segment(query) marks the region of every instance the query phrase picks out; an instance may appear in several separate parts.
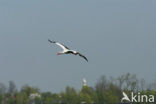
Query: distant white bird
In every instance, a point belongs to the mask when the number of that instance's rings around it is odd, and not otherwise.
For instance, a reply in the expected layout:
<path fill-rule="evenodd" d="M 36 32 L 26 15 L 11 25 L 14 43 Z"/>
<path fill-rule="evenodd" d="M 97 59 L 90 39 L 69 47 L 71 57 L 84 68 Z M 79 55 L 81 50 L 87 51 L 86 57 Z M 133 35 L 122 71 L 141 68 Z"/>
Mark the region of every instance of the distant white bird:
<path fill-rule="evenodd" d="M 76 51 L 72 50 L 71 50 L 67 47 L 64 45 L 54 41 L 52 41 L 49 39 L 47 40 L 51 43 L 54 43 L 62 48 L 64 50 L 62 52 L 58 52 L 57 55 L 65 54 L 69 54 L 78 55 L 83 58 L 88 62 L 88 59 L 83 55 Z"/>
<path fill-rule="evenodd" d="M 123 100 L 126 100 L 130 102 L 130 100 L 125 92 L 123 92 L 123 99 L 122 97 L 121 102 L 123 102 Z"/>

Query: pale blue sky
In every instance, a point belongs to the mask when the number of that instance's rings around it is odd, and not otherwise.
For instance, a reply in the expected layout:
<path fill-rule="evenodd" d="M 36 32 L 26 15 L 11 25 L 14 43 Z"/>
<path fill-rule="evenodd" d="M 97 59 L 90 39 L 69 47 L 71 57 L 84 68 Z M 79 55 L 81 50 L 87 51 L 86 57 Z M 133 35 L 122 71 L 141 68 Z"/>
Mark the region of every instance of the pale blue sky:
<path fill-rule="evenodd" d="M 68 85 L 80 89 L 82 84 L 82 78 L 86 78 L 89 86 L 94 86 L 98 78 L 102 75 L 117 77 L 118 76 L 129 72 L 133 74 L 137 74 L 139 78 L 143 78 L 148 81 L 154 81 L 156 78 L 156 26 L 156 0 L 77 0 L 79 1 L 71 0 L 1 0 L 0 3 L 0 81 L 7 84 L 11 79 L 17 84 L 18 88 L 25 84 L 39 87 L 43 91 L 61 92 Z M 71 48 L 81 52 L 88 57 L 89 63 L 79 57 L 77 57 L 70 55 L 56 56 L 56 53 L 61 50 L 58 46 L 47 43 L 48 38 L 61 42 Z"/>

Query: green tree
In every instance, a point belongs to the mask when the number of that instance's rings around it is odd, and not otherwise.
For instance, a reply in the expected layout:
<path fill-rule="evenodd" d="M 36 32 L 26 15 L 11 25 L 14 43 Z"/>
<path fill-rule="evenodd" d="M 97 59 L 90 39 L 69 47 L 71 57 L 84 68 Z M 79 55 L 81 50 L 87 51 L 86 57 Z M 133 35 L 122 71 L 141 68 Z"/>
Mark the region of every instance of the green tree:
<path fill-rule="evenodd" d="M 0 104 L 2 104 L 3 99 L 3 95 L 0 94 Z"/>
<path fill-rule="evenodd" d="M 41 99 L 43 104 L 53 104 L 54 102 L 53 96 L 51 92 L 43 92 L 41 95 Z"/>
<path fill-rule="evenodd" d="M 29 85 L 25 85 L 21 88 L 21 92 L 25 92 L 28 97 L 31 93 L 39 93 L 39 89 L 37 88 L 30 87 Z"/>
<path fill-rule="evenodd" d="M 98 103 L 98 98 L 96 93 L 93 88 L 87 86 L 83 86 L 80 93 L 80 100 L 81 102 L 85 102 L 87 104 Z"/>
<path fill-rule="evenodd" d="M 67 86 L 65 92 L 62 92 L 60 95 L 61 101 L 62 103 L 71 104 L 78 104 L 79 102 L 78 95 L 75 89 L 73 88 L 71 88 Z"/>
<path fill-rule="evenodd" d="M 29 102 L 29 97 L 28 97 L 26 92 L 21 92 L 16 95 L 16 100 L 17 104 L 28 104 Z"/>
<path fill-rule="evenodd" d="M 8 92 L 9 93 L 13 94 L 17 92 L 16 86 L 14 82 L 15 81 L 9 81 L 9 85 Z"/>
<path fill-rule="evenodd" d="M 2 83 L 0 83 L 0 94 L 4 95 L 6 92 L 6 88 L 7 90 L 6 86 Z"/>

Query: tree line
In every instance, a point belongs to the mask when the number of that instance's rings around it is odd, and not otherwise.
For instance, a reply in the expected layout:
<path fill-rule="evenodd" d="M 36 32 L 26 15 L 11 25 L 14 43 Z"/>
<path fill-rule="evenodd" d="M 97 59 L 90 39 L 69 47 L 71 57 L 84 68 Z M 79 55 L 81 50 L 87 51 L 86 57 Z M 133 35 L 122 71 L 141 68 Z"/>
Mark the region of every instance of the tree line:
<path fill-rule="evenodd" d="M 94 87 L 88 86 L 83 86 L 78 92 L 75 88 L 68 86 L 65 89 L 65 90 L 59 93 L 45 92 L 41 92 L 39 88 L 32 87 L 28 85 L 23 85 L 19 91 L 16 87 L 16 85 L 13 81 L 9 81 L 9 86 L 5 86 L 5 84 L 1 83 L 0 84 L 0 104 L 131 104 L 127 101 L 124 101 L 124 103 L 120 103 L 123 96 L 123 90 L 129 97 L 131 93 L 132 92 L 142 94 L 150 95 L 151 94 L 155 96 L 156 99 L 156 82 L 154 83 L 147 84 L 144 79 L 138 79 L 136 75 L 134 74 L 127 73 L 116 78 L 112 77 L 109 77 L 109 78 L 104 75 L 99 78 L 96 83 Z M 146 102 L 143 102 L 145 103 L 140 102 L 136 102 L 135 104 L 150 104 Z M 155 100 L 153 104 L 156 104 Z"/>

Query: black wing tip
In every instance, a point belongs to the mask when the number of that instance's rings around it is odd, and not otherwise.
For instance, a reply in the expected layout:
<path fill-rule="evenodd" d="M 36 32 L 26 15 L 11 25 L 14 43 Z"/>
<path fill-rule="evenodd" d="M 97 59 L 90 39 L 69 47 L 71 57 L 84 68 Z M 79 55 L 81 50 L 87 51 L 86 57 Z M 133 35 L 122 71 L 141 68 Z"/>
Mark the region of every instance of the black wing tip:
<path fill-rule="evenodd" d="M 88 63 L 88 59 L 83 55 L 78 52 L 79 56 L 83 57 Z"/>
<path fill-rule="evenodd" d="M 88 60 L 84 55 L 84 59 L 88 62 Z"/>
<path fill-rule="evenodd" d="M 88 61 L 88 59 L 86 58 L 84 58 L 87 63 Z"/>
<path fill-rule="evenodd" d="M 88 58 L 86 61 L 88 62 Z"/>
<path fill-rule="evenodd" d="M 47 40 L 51 43 L 56 43 L 56 42 L 49 39 Z"/>

